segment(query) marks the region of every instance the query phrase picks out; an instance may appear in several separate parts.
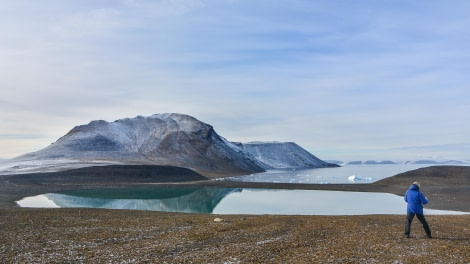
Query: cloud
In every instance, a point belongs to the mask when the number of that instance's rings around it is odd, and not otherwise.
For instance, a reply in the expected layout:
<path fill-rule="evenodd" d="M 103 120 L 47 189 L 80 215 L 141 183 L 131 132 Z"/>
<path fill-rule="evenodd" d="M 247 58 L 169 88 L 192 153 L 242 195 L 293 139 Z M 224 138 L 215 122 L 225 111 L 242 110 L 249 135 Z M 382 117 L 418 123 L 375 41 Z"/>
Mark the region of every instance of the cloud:
<path fill-rule="evenodd" d="M 52 25 L 51 31 L 59 37 L 77 39 L 89 37 L 96 37 L 101 38 L 112 32 L 120 27 L 120 17 L 121 12 L 115 9 L 109 8 L 98 8 L 100 9 L 89 10 L 89 11 L 72 14 L 62 18 L 62 22 Z"/>
<path fill-rule="evenodd" d="M 165 112 L 186 113 L 212 125 L 223 136 L 236 141 L 268 140 L 293 141 L 324 158 L 341 159 L 334 154 L 354 156 L 354 151 L 370 154 L 400 146 L 448 144 L 467 142 L 470 127 L 463 123 L 469 110 L 467 87 L 470 57 L 467 29 L 470 24 L 466 11 L 469 4 L 463 0 L 450 5 L 420 1 L 380 3 L 372 1 L 348 2 L 314 1 L 189 1 L 177 0 L 147 1 L 55 1 L 48 5 L 18 1 L 5 3 L 0 12 L 0 33 L 4 37 L 0 47 L 0 61 L 2 96 L 0 103 L 2 130 L 0 134 L 1 149 L 8 149 L 8 154 L 0 153 L 0 157 L 24 153 L 25 148 L 14 150 L 16 145 L 28 145 L 21 138 L 38 135 L 51 142 L 75 126 L 98 118 L 111 121 L 121 118 Z M 17 138 L 4 135 L 22 135 Z"/>

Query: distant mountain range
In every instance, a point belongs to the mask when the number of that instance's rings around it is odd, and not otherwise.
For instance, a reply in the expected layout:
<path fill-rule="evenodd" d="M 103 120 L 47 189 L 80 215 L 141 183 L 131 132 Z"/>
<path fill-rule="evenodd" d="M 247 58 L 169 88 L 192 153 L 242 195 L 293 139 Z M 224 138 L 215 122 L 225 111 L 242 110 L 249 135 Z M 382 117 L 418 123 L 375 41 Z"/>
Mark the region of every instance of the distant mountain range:
<path fill-rule="evenodd" d="M 47 172 L 100 165 L 161 165 L 182 167 L 193 170 L 207 177 L 215 177 L 241 175 L 259 172 L 272 169 L 312 168 L 338 166 L 319 159 L 294 143 L 267 142 L 245 143 L 230 142 L 216 133 L 212 126 L 202 122 L 191 116 L 174 113 L 170 114 L 158 114 L 147 117 L 140 116 L 108 122 L 101 120 L 93 121 L 88 124 L 74 127 L 71 131 L 47 147 L 39 151 L 25 154 L 10 160 L 5 161 L 0 164 L 0 174 L 16 174 L 36 172 Z"/>
<path fill-rule="evenodd" d="M 398 162 L 388 160 L 380 161 L 371 160 L 363 161 L 353 161 L 345 162 L 337 160 L 329 160 L 325 162 L 336 164 L 339 165 L 364 165 L 397 164 L 414 164 L 445 165 L 454 165 L 467 164 L 466 162 L 455 160 L 440 161 L 430 160 L 418 160 L 414 161 Z"/>

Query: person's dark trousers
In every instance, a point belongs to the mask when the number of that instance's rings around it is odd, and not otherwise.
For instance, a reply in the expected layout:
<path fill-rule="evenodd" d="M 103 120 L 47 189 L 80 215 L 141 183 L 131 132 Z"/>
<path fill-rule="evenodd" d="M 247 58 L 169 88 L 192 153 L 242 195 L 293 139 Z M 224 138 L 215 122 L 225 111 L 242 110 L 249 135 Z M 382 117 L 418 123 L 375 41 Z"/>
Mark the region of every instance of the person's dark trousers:
<path fill-rule="evenodd" d="M 421 214 L 407 213 L 406 221 L 405 226 L 405 231 L 404 233 L 406 237 L 409 237 L 411 224 L 414 217 L 416 215 L 419 221 L 421 222 L 426 233 L 429 238 L 431 237 L 431 231 L 427 222 L 423 214 Z"/>

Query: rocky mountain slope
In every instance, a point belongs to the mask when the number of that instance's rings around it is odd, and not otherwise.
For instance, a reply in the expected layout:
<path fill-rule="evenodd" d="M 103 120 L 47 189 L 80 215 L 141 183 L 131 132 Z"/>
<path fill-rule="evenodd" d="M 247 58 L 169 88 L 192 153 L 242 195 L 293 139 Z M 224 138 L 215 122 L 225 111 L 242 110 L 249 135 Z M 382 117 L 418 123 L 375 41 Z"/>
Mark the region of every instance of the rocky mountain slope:
<path fill-rule="evenodd" d="M 12 174 L 36 172 L 46 172 L 99 165 L 117 164 L 122 165 L 167 165 L 188 168 L 209 177 L 214 177 L 240 175 L 254 173 L 274 168 L 313 167 L 329 166 L 293 143 L 279 143 L 249 144 L 233 143 L 218 135 L 212 126 L 187 115 L 173 114 L 158 114 L 147 117 L 140 116 L 109 122 L 101 120 L 93 121 L 88 124 L 75 127 L 68 133 L 52 144 L 44 149 L 23 155 L 0 164 L 0 174 Z"/>
<path fill-rule="evenodd" d="M 245 151 L 253 155 L 259 162 L 260 166 L 266 169 L 281 169 L 304 168 L 333 167 L 338 167 L 338 165 L 326 162 L 319 159 L 295 143 L 291 142 L 251 142 L 249 143 L 243 143 L 242 146 Z"/>

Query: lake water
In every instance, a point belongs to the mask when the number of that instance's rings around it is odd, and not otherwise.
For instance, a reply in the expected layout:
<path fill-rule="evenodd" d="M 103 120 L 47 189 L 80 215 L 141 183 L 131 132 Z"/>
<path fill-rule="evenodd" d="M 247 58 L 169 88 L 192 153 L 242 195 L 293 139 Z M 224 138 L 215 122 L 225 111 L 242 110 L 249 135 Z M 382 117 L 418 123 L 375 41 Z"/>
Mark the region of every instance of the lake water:
<path fill-rule="evenodd" d="M 350 215 L 373 214 L 404 214 L 406 210 L 406 204 L 401 196 L 384 193 L 371 193 L 307 190 L 284 190 L 225 188 L 155 188 L 151 189 L 108 189 L 73 191 L 58 193 L 51 193 L 25 198 L 17 202 L 21 207 L 80 207 L 122 209 L 147 210 L 194 213 L 225 214 L 277 214 L 300 215 Z M 326 168 L 299 170 L 276 170 L 239 177 L 233 177 L 225 180 L 251 182 L 268 182 L 322 184 L 337 183 L 368 184 L 400 173 L 431 165 L 409 164 L 378 165 L 347 165 L 335 168 Z M 424 210 L 428 214 L 457 214 L 460 212 L 432 210 Z"/>
<path fill-rule="evenodd" d="M 244 176 L 232 177 L 224 180 L 251 182 L 267 182 L 290 183 L 322 184 L 337 183 L 351 183 L 362 184 L 371 183 L 404 172 L 430 166 L 432 165 L 414 164 L 377 164 L 373 165 L 346 165 L 341 167 L 331 168 L 322 168 L 295 170 L 275 170 Z"/>
<path fill-rule="evenodd" d="M 405 214 L 406 204 L 401 196 L 384 193 L 372 193 L 308 190 L 283 190 L 261 189 L 221 188 L 154 188 L 152 189 L 116 189 L 88 190 L 58 193 L 51 193 L 25 198 L 17 202 L 20 207 L 46 207 L 53 208 L 58 207 L 71 208 L 76 207 L 143 210 L 194 213 L 217 214 L 259 214 L 304 215 L 353 215 L 376 214 Z M 434 210 L 425 210 L 425 214 L 461 214 L 461 212 Z"/>

